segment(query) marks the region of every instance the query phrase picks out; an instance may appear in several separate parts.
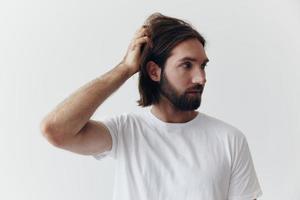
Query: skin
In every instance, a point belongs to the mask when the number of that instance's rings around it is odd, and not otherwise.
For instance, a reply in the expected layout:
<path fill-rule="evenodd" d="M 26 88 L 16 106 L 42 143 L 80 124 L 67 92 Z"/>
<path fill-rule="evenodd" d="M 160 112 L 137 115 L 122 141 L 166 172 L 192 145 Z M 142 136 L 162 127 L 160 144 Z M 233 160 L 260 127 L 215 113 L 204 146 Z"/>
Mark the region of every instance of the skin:
<path fill-rule="evenodd" d="M 81 154 L 88 155 L 102 152 L 111 148 L 112 142 L 110 135 L 104 125 L 94 120 L 90 119 L 98 107 L 114 92 L 128 79 L 137 72 L 138 72 L 141 58 L 141 47 L 145 42 L 152 46 L 147 27 L 141 26 L 136 32 L 128 47 L 126 54 L 118 65 L 106 73 L 98 77 L 84 85 L 59 104 L 49 113 L 43 119 L 40 125 L 42 134 L 54 145 Z M 155 116 L 165 122 L 180 123 L 187 122 L 194 118 L 197 114 L 195 110 L 197 106 L 189 110 L 184 110 L 180 109 L 174 104 L 174 100 L 179 99 L 176 97 L 182 97 L 187 100 L 185 104 L 190 101 L 199 101 L 201 94 L 186 94 L 187 91 L 194 88 L 204 87 L 206 81 L 204 69 L 201 66 L 207 58 L 203 46 L 198 40 L 187 40 L 179 44 L 173 49 L 172 54 L 166 61 L 165 72 L 164 76 L 161 76 L 161 70 L 155 63 L 151 61 L 146 65 L 151 78 L 155 81 L 160 82 L 161 89 L 165 91 L 158 104 L 152 106 L 151 111 Z M 179 65 L 178 60 L 185 56 L 190 56 L 196 59 L 190 62 L 190 67 L 186 68 L 182 65 Z"/>
<path fill-rule="evenodd" d="M 40 123 L 40 128 L 43 135 L 50 143 L 58 147 L 80 154 L 87 155 L 96 154 L 110 149 L 112 145 L 112 139 L 106 127 L 101 122 L 90 119 L 96 110 L 100 105 L 126 81 L 139 70 L 139 66 L 141 53 L 141 48 L 142 44 L 149 42 L 149 32 L 146 27 L 142 26 L 136 32 L 128 47 L 127 52 L 119 64 L 107 72 L 80 87 L 61 102 L 50 112 L 44 117 Z"/>
<path fill-rule="evenodd" d="M 206 82 L 205 64 L 207 63 L 208 59 L 202 44 L 196 39 L 189 39 L 178 44 L 171 52 L 171 56 L 167 59 L 163 76 L 161 76 L 161 69 L 154 62 L 150 61 L 147 65 L 147 69 L 150 76 L 154 81 L 162 81 L 161 86 L 163 93 L 158 104 L 152 105 L 151 112 L 162 121 L 173 123 L 183 123 L 192 120 L 199 113 L 195 110 L 200 106 L 201 100 L 202 92 L 194 93 L 188 93 L 188 91 L 195 89 L 204 89 Z M 179 98 L 180 96 L 186 100 L 185 104 L 194 102 L 194 107 L 183 109 L 175 105 L 174 104 L 174 99 Z M 180 61 L 180 59 L 187 56 L 196 59 L 193 61 Z M 163 92 L 169 93 L 173 93 L 174 98 L 173 99 L 169 97 Z M 198 102 L 198 107 L 196 102 Z"/>
<path fill-rule="evenodd" d="M 148 42 L 151 47 L 151 42 L 148 37 L 149 33 L 146 27 L 142 26 L 136 32 L 130 44 L 124 57 L 118 65 L 106 73 L 98 77 L 84 85 L 74 92 L 67 98 L 59 104 L 49 113 L 44 117 L 40 124 L 41 131 L 50 143 L 58 147 L 83 155 L 95 155 L 111 149 L 112 145 L 112 139 L 105 126 L 97 121 L 90 119 L 93 114 L 100 105 L 128 79 L 138 71 L 139 67 L 141 51 L 141 45 Z M 194 118 L 198 112 L 194 110 L 199 107 L 200 103 L 201 94 L 187 94 L 188 90 L 196 88 L 204 88 L 206 81 L 205 71 L 201 66 L 207 58 L 202 44 L 198 40 L 190 39 L 179 44 L 173 49 L 172 54 L 166 61 L 165 72 L 161 77 L 161 70 L 154 62 L 150 61 L 147 65 L 148 72 L 152 80 L 160 82 L 160 87 L 164 92 L 158 104 L 152 106 L 151 111 L 154 115 L 163 121 L 174 123 L 181 123 L 186 122 Z M 183 110 L 174 105 L 175 100 L 181 97 L 181 98 L 186 99 L 185 104 L 189 102 L 199 102 L 196 106 L 187 110 Z M 190 56 L 195 58 L 187 68 L 184 68 L 183 63 L 178 64 L 178 60 L 185 56 Z"/>

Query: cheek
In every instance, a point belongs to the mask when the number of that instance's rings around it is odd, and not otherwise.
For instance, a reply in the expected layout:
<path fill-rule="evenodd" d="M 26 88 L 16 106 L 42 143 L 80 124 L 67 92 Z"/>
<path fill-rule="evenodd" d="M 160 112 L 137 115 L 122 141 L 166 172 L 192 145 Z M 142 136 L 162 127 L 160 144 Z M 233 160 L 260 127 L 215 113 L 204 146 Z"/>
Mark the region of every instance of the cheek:
<path fill-rule="evenodd" d="M 170 72 L 169 71 L 168 78 L 170 80 L 172 80 L 172 83 L 177 82 L 183 82 L 184 80 L 185 78 L 186 80 L 187 74 L 183 72 L 185 71 L 183 71 L 178 69 L 174 69 L 174 71 Z"/>
<path fill-rule="evenodd" d="M 175 71 L 175 70 L 173 71 L 168 71 L 167 77 L 168 81 L 178 92 L 182 93 L 186 90 L 189 83 L 188 77 L 187 74 L 186 74 L 179 70 Z"/>
<path fill-rule="evenodd" d="M 183 76 L 179 76 L 175 78 L 174 78 L 171 83 L 173 87 L 177 90 L 177 92 L 181 93 L 181 94 L 185 92 L 187 88 L 188 82 L 187 80 L 183 79 Z"/>

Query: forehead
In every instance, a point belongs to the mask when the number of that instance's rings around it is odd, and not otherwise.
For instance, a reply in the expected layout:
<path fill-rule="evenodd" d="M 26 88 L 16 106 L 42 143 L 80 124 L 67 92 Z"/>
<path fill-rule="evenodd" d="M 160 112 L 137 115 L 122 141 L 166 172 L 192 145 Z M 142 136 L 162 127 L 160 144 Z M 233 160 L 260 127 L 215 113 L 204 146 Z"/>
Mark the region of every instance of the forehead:
<path fill-rule="evenodd" d="M 180 43 L 173 48 L 171 52 L 170 56 L 167 60 L 167 65 L 170 64 L 175 64 L 179 62 L 182 58 L 187 57 L 196 58 L 194 59 L 198 61 L 196 62 L 202 63 L 209 59 L 208 58 L 206 54 L 203 46 L 199 40 L 197 39 L 189 39 Z"/>

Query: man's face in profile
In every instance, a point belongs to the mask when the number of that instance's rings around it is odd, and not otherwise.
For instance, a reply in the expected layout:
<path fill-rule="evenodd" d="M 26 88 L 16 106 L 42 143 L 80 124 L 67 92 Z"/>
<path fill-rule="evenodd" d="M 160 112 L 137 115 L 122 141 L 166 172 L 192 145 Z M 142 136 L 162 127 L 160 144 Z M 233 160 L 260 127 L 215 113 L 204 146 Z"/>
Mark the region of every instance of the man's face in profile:
<path fill-rule="evenodd" d="M 190 111 L 198 109 L 201 103 L 201 93 L 190 94 L 186 93 L 182 93 L 180 94 L 172 84 L 171 84 L 166 76 L 165 71 L 162 75 L 162 77 L 159 85 L 161 94 L 163 96 L 171 102 L 174 106 L 176 108 L 183 111 Z M 193 89 L 202 90 L 202 88 L 199 84 L 198 86 Z"/>
<path fill-rule="evenodd" d="M 172 51 L 172 55 L 168 59 L 166 63 L 164 72 L 162 73 L 159 85 L 161 94 L 164 97 L 176 108 L 183 111 L 191 111 L 195 110 L 200 107 L 201 101 L 201 97 L 204 87 L 206 81 L 204 67 L 207 61 L 207 57 L 205 53 L 204 49 L 201 43 L 196 39 L 189 39 L 177 45 Z M 182 60 L 182 58 L 186 58 L 188 57 L 193 59 L 186 59 Z"/>

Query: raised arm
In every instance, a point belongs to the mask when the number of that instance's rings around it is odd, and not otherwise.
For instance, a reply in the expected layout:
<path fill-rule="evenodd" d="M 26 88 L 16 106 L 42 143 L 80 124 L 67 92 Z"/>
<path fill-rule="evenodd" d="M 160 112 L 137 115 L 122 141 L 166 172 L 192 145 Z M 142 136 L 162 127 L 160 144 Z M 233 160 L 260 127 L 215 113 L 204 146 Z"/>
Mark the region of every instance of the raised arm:
<path fill-rule="evenodd" d="M 141 27 L 136 33 L 128 48 L 126 55 L 118 65 L 108 72 L 84 85 L 55 107 L 55 109 L 44 117 L 40 124 L 42 134 L 46 137 L 49 142 L 58 147 L 82 154 L 92 154 L 101 152 L 110 149 L 111 145 L 111 138 L 106 127 L 101 123 L 90 119 L 93 114 L 100 105 L 115 91 L 129 78 L 139 70 L 141 47 L 144 43 L 149 41 L 148 33 L 146 27 Z"/>

